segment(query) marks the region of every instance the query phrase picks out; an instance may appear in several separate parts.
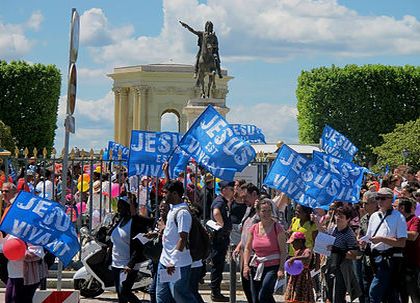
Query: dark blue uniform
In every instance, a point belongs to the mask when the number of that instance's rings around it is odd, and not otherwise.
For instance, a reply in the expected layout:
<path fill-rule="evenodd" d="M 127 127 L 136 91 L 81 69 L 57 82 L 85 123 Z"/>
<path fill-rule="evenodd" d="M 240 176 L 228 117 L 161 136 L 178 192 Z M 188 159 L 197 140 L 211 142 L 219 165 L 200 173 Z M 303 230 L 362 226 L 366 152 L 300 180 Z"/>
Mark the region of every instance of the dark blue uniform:
<path fill-rule="evenodd" d="M 228 201 L 222 196 L 218 195 L 214 200 L 211 206 L 211 217 L 214 221 L 213 212 L 214 209 L 219 209 L 221 213 L 223 219 L 224 225 L 221 229 L 216 232 L 212 242 L 211 252 L 210 256 L 212 264 L 211 269 L 211 286 L 212 294 L 220 294 L 220 288 L 223 277 L 222 276 L 225 263 L 226 256 L 228 249 L 230 241 L 230 233 L 232 229 L 232 225 L 230 217 L 228 205 Z"/>

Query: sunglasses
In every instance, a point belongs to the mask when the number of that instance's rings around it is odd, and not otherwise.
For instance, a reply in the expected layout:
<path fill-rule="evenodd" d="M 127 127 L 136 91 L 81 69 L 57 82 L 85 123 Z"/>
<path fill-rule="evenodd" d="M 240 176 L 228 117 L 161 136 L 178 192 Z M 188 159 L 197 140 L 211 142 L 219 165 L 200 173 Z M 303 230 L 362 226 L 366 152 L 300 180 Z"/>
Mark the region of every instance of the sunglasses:
<path fill-rule="evenodd" d="M 374 198 L 377 200 L 386 201 L 384 200 L 392 199 L 392 197 L 378 197 Z"/>
<path fill-rule="evenodd" d="M 8 193 L 10 191 L 8 190 L 3 190 L 0 192 L 4 193 Z"/>

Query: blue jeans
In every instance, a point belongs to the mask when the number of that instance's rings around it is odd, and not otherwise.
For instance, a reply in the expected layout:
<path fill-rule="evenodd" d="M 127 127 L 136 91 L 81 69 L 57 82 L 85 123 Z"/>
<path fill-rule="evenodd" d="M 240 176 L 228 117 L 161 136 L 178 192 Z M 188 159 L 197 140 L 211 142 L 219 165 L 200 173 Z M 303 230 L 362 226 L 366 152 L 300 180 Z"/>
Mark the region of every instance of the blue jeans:
<path fill-rule="evenodd" d="M 253 303 L 275 303 L 273 295 L 274 291 L 274 287 L 277 279 L 277 272 L 280 266 L 276 265 L 275 266 L 265 267 L 260 281 L 256 281 L 253 279 L 255 275 L 256 268 L 251 267 L 251 275 L 253 275 L 249 277 L 250 280 Z"/>
<path fill-rule="evenodd" d="M 364 289 L 363 270 L 363 259 L 357 259 L 352 261 L 353 265 L 353 270 L 357 279 L 359 286 L 362 291 L 362 296 L 359 297 L 359 302 L 362 303 L 369 303 L 369 300 L 368 293 L 366 293 Z"/>
<path fill-rule="evenodd" d="M 191 268 L 190 279 L 190 284 L 191 290 L 198 303 L 204 303 L 204 301 L 200 294 L 199 293 L 199 283 L 203 276 L 203 270 L 204 264 L 203 266 Z"/>
<path fill-rule="evenodd" d="M 175 282 L 160 282 L 159 269 L 166 269 L 166 267 L 159 263 L 158 270 L 156 292 L 156 303 L 172 303 L 174 299 L 176 303 L 198 303 L 191 291 L 190 286 L 190 272 L 191 270 L 190 265 L 180 268 L 181 274 L 181 278 Z"/>
<path fill-rule="evenodd" d="M 389 303 L 399 302 L 398 296 L 396 290 L 397 284 L 394 283 L 393 279 L 393 275 L 395 275 L 396 260 L 392 260 L 395 258 L 386 258 L 379 256 L 374 259 L 379 262 L 375 262 L 376 272 L 371 284 L 369 291 L 370 303 L 379 303 L 385 299 Z M 380 262 L 378 258 L 382 259 Z"/>

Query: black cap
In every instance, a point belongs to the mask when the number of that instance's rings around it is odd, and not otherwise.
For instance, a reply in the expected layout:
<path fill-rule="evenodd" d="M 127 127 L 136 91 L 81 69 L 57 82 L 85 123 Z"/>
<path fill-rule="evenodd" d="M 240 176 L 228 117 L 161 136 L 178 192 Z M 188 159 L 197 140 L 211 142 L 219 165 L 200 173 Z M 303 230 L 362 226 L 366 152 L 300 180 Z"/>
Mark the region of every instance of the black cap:
<path fill-rule="evenodd" d="M 235 182 L 233 181 L 221 181 L 217 184 L 219 184 L 220 189 L 222 189 L 226 187 L 232 187 L 232 189 L 235 185 Z"/>

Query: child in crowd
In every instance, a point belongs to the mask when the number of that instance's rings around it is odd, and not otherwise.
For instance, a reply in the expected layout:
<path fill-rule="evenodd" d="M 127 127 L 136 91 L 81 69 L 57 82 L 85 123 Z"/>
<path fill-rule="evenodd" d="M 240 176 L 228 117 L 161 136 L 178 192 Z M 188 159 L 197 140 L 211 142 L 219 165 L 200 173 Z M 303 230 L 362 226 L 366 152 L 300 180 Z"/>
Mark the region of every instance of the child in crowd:
<path fill-rule="evenodd" d="M 303 270 L 300 274 L 296 275 L 290 276 L 287 286 L 285 294 L 285 302 L 311 303 L 315 302 L 313 290 L 313 285 L 309 267 L 312 259 L 312 253 L 310 249 L 305 247 L 305 234 L 302 232 L 294 232 L 291 236 L 287 243 L 291 243 L 294 249 L 294 256 L 288 259 L 289 266 L 291 266 L 295 261 L 299 260 L 303 262 L 304 266 Z"/>

